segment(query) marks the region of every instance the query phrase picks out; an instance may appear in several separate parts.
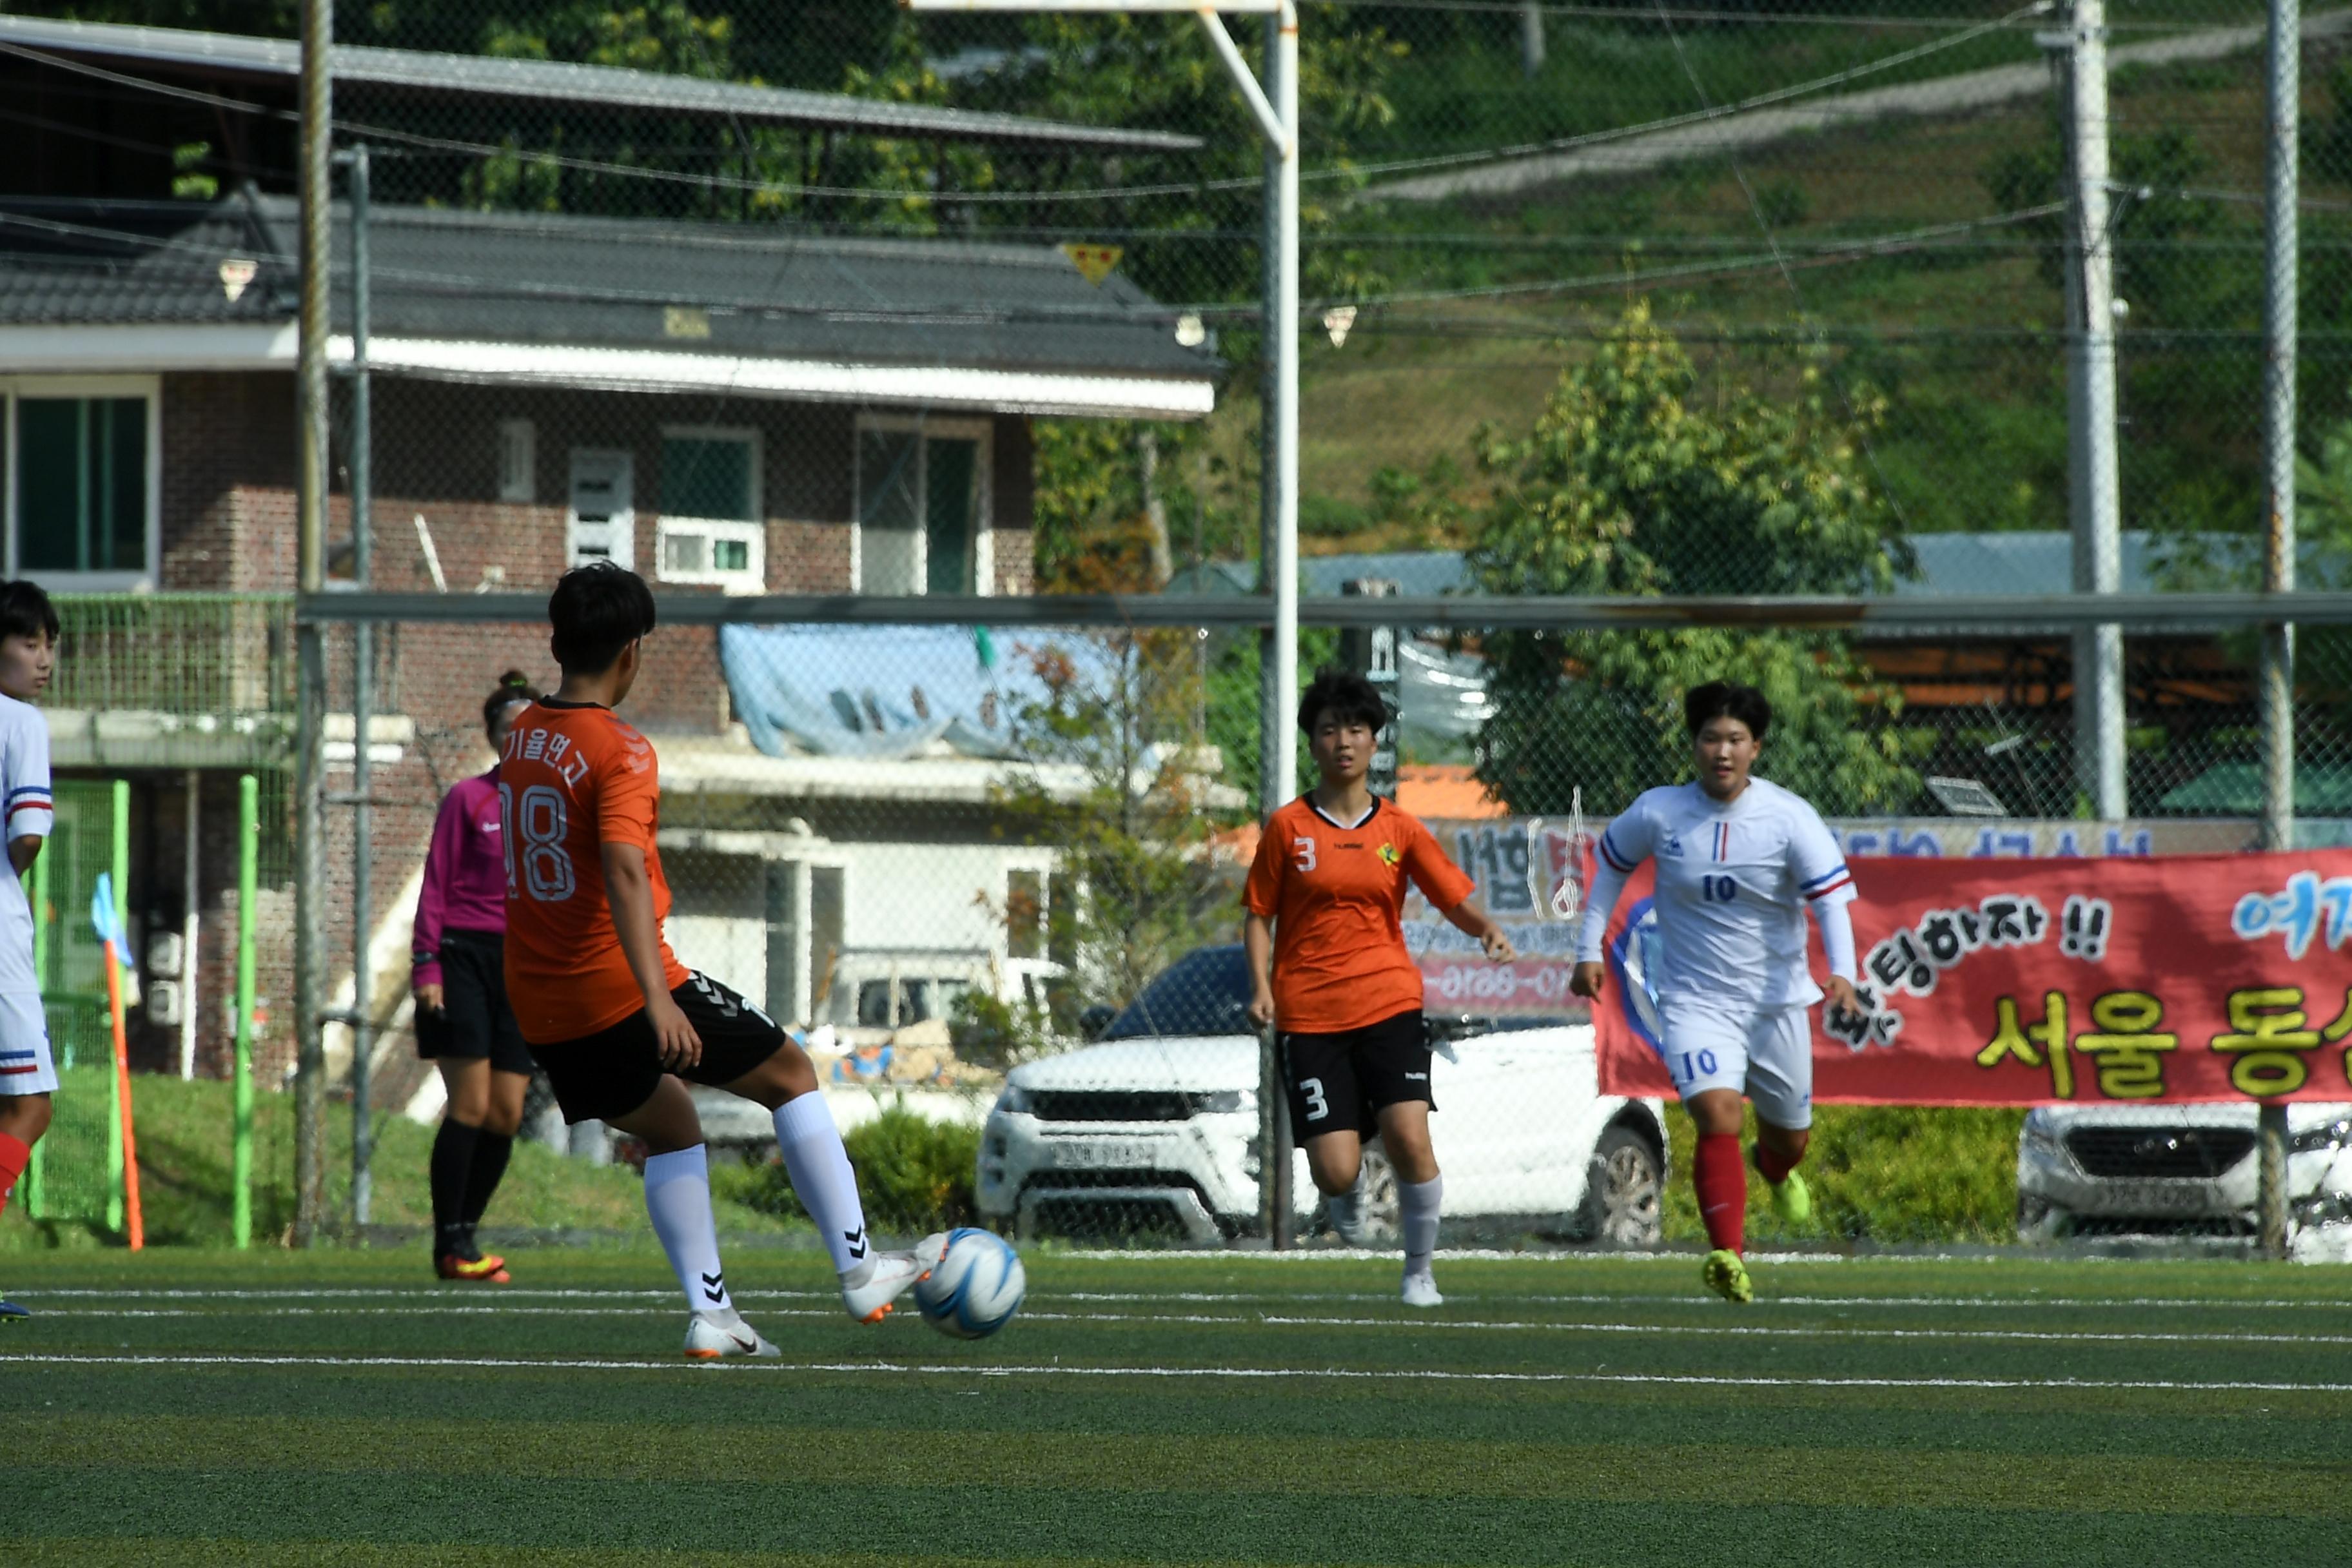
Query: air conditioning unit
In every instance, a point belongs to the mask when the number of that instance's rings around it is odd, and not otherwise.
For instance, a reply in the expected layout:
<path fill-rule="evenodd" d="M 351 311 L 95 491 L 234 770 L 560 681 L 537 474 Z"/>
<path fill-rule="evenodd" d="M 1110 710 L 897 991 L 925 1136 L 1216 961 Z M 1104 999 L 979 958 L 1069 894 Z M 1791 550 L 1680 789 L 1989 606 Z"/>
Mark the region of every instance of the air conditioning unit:
<path fill-rule="evenodd" d="M 664 517 L 659 523 L 660 577 L 665 581 L 718 585 L 730 593 L 755 594 L 765 592 L 764 525 L 756 521 Z"/>

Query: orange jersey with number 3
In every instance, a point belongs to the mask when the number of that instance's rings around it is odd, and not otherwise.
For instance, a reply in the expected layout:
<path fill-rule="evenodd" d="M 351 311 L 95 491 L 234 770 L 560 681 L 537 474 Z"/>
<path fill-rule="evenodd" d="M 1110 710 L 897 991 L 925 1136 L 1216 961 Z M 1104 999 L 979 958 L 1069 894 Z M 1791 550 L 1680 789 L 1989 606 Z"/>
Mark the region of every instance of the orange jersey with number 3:
<path fill-rule="evenodd" d="M 507 876 L 504 969 L 509 1000 L 526 1042 L 542 1046 L 595 1034 L 642 1008 L 646 1002 L 622 948 L 608 895 L 600 850 L 606 843 L 635 845 L 646 858 L 666 987 L 676 988 L 689 977 L 658 933 L 672 901 L 657 851 L 658 778 L 654 749 L 635 730 L 602 706 L 555 704 L 542 700 L 517 717 L 497 770 Z"/>
<path fill-rule="evenodd" d="M 1400 919 L 1409 878 L 1441 912 L 1468 899 L 1475 884 L 1451 861 L 1419 819 L 1379 796 L 1371 815 L 1355 827 L 1342 826 L 1304 796 L 1275 811 L 1265 827 L 1246 883 L 1244 902 L 1250 911 L 1275 922 L 1272 974 L 1278 1027 L 1287 1033 L 1333 1033 L 1360 1028 L 1423 1005 L 1423 978 L 1403 939 Z"/>

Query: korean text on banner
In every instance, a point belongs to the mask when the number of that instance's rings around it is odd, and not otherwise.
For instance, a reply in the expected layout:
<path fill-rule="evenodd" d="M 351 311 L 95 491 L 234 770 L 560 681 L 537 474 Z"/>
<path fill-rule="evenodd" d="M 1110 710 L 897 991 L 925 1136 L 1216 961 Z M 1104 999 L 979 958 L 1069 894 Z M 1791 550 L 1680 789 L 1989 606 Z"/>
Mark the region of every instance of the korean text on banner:
<path fill-rule="evenodd" d="M 2352 850 L 2275 854 L 2063 860 L 1867 859 L 1852 861 L 1861 898 L 1853 908 L 1866 1014 L 1813 1018 L 1817 1102 L 1945 1105 L 2352 1099 Z M 1646 864 L 1621 900 L 1606 942 L 1610 989 L 1594 1014 L 1602 1089 L 1617 1095 L 1672 1095 L 1643 952 L 1656 938 Z"/>

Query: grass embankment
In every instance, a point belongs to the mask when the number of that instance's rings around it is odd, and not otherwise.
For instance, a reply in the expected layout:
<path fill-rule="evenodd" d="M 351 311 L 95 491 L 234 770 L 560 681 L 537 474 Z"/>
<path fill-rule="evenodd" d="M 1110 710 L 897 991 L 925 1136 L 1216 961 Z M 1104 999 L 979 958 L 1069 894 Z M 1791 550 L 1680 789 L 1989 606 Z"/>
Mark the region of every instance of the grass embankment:
<path fill-rule="evenodd" d="M 231 1239 L 232 1095 L 227 1083 L 138 1075 L 131 1082 L 146 1238 L 150 1245 L 222 1244 Z M 110 1246 L 120 1238 L 104 1225 L 102 1185 L 106 1157 L 107 1073 L 79 1068 L 64 1076 L 52 1131 L 43 1142 L 50 1218 L 32 1219 L 18 1200 L 0 1218 L 0 1250 Z M 485 1235 L 519 1230 L 634 1235 L 645 1226 L 641 1183 L 627 1166 L 598 1166 L 520 1141 L 484 1223 Z M 426 1231 L 432 1222 L 426 1163 L 436 1129 L 381 1112 L 373 1121 L 372 1224 Z M 260 1093 L 256 1096 L 253 1181 L 254 1239 L 258 1246 L 278 1242 L 294 1215 L 294 1099 L 289 1093 Z M 325 1159 L 328 1213 L 339 1219 L 349 1213 L 352 1120 L 348 1100 L 327 1107 Z M 805 1223 L 730 1200 L 722 1180 L 717 1216 L 721 1234 L 777 1234 L 805 1229 Z"/>
<path fill-rule="evenodd" d="M 1495 198 L 1351 205 L 1326 244 L 1351 251 L 1399 301 L 1365 312 L 1342 347 L 1315 338 L 1302 360 L 1301 524 L 1309 552 L 1445 547 L 1464 542 L 1432 532 L 1392 481 L 1444 458 L 1457 467 L 1456 498 L 1475 504 L 1485 489 L 1471 468 L 1470 438 L 1483 424 L 1524 433 L 1566 364 L 1584 355 L 1629 294 L 1649 294 L 1704 365 L 1729 360 L 1729 374 L 1768 387 L 1785 374 L 1727 338 L 1789 331 L 1799 320 L 1827 328 L 1842 344 L 1841 386 L 1867 384 L 1889 400 L 1872 460 L 1912 531 L 2064 528 L 2067 489 L 2062 298 L 2041 252 L 2051 236 L 2032 224 L 2005 223 L 1876 251 L 1823 252 L 1823 245 L 1999 217 L 1992 172 L 2003 159 L 2052 143 L 2049 102 L 2035 98 L 1978 115 L 1893 119 L 1834 133 L 1789 138 L 1728 159 L 1712 156 L 1620 179 L 1592 176 Z M 2254 447 L 2255 424 L 2214 417 L 2215 375 L 2244 373 L 2234 348 L 2182 361 L 2165 337 L 2129 334 L 2140 485 L 2194 512 L 2191 470 L 2240 466 Z M 2113 90 L 2119 136 L 2179 127 L 2191 138 L 2193 185 L 2255 191 L 2262 183 L 2260 73 L 2251 53 L 2220 62 L 2118 70 Z M 1236 382 L 1210 422 L 1213 446 L 1234 460 L 1260 427 L 1254 386 Z M 2259 217 L 2228 205 L 2197 221 L 2221 226 L 2188 241 L 2209 249 L 2189 271 L 2235 268 L 2240 229 Z M 2174 302 L 2195 319 L 2167 320 L 2138 277 L 2133 329 L 2253 325 L 2204 320 L 2205 282 Z M 2313 388 L 2306 423 L 2343 417 L 2341 378 Z M 2313 159 L 2306 195 L 2340 194 L 2352 169 Z M 2352 112 L 2315 84 L 2305 111 L 2315 126 Z M 1660 102 L 1610 118 L 1622 124 L 1691 106 Z M 1920 62 L 1921 75 L 1985 63 L 1957 56 Z M 2127 215 L 2140 225 L 2175 221 L 2170 208 Z M 1787 276 L 1767 255 L 1775 243 L 1790 261 Z M 1660 80 L 1688 88 L 1671 61 Z M 1491 288 L 1498 298 L 1448 297 Z"/>

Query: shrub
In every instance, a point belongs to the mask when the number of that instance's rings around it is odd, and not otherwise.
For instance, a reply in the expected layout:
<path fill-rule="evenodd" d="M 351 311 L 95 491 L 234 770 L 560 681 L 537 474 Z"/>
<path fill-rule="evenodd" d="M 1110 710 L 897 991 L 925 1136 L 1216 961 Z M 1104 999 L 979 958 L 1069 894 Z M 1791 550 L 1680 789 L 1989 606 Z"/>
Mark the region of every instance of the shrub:
<path fill-rule="evenodd" d="M 879 1234 L 916 1236 L 972 1223 L 976 1214 L 974 1191 L 979 1136 L 977 1127 L 934 1121 L 907 1108 L 901 1100 L 885 1108 L 877 1117 L 846 1132 L 844 1142 L 857 1177 L 869 1227 Z M 805 1215 L 779 1158 L 728 1181 L 726 1195 L 761 1212 L 786 1216 Z"/>

